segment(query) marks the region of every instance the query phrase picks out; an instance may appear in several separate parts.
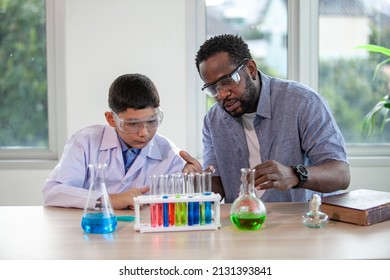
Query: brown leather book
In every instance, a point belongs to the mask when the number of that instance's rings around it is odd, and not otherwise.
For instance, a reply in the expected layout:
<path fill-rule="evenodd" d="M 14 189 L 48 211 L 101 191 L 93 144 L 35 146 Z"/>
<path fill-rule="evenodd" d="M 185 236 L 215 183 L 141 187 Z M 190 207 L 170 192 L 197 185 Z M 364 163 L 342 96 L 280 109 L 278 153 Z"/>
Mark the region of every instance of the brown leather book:
<path fill-rule="evenodd" d="M 322 200 L 321 211 L 327 214 L 331 220 L 341 221 L 364 226 L 370 225 L 385 221 L 390 219 L 390 192 L 379 191 L 363 189 L 359 189 L 340 194 L 323 197 Z"/>

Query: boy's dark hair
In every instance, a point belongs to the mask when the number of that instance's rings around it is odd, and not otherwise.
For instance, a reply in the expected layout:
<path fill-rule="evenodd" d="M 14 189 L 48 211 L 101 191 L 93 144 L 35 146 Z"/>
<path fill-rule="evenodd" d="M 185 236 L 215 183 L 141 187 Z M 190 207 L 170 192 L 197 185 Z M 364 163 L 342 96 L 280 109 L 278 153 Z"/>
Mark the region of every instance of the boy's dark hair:
<path fill-rule="evenodd" d="M 207 59 L 212 56 L 220 52 L 227 52 L 230 56 L 232 61 L 235 65 L 239 65 L 245 59 L 252 59 L 248 46 L 241 37 L 236 35 L 225 34 L 212 37 L 204 42 L 198 51 L 195 60 L 196 66 L 199 73 L 199 64 Z"/>
<path fill-rule="evenodd" d="M 147 76 L 140 74 L 124 74 L 115 79 L 109 88 L 108 105 L 114 112 L 119 113 L 125 111 L 129 108 L 135 109 L 154 108 L 158 108 L 160 105 L 160 100 L 157 88 L 151 80 Z"/>

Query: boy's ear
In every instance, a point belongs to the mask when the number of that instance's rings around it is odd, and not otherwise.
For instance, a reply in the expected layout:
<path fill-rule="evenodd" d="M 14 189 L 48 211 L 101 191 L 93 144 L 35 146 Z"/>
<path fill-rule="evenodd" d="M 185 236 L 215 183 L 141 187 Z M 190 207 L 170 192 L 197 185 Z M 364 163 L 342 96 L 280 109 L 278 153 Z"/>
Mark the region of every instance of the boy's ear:
<path fill-rule="evenodd" d="M 114 113 L 106 111 L 105 113 L 105 117 L 108 124 L 112 127 L 116 127 L 116 125 L 113 114 Z"/>

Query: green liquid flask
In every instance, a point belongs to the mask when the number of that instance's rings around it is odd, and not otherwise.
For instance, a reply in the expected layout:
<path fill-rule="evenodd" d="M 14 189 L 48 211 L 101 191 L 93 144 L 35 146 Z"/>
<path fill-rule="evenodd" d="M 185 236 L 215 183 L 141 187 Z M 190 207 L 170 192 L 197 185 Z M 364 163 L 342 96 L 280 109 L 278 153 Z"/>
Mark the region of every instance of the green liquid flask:
<path fill-rule="evenodd" d="M 240 195 L 233 203 L 230 210 L 230 217 L 231 221 L 238 229 L 243 230 L 257 230 L 261 228 L 266 219 L 266 209 L 264 204 L 260 199 L 256 197 L 254 189 L 254 176 L 255 170 L 248 168 L 241 168 L 241 190 Z"/>
<path fill-rule="evenodd" d="M 90 184 L 88 196 L 87 200 L 82 217 L 81 226 L 86 233 L 94 233 L 99 234 L 110 233 L 116 230 L 117 224 L 117 220 L 112 207 L 106 188 L 104 173 L 105 169 L 108 165 L 98 164 L 89 164 L 90 178 Z"/>

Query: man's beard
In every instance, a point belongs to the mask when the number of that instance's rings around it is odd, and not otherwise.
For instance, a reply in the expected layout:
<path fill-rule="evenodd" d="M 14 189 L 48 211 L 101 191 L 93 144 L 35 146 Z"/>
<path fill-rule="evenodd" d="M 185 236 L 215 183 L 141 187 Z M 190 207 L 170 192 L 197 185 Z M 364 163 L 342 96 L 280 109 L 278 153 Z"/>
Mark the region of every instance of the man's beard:
<path fill-rule="evenodd" d="M 243 115 L 244 114 L 251 112 L 250 110 L 254 107 L 258 106 L 253 104 L 256 100 L 256 89 L 249 75 L 245 74 L 245 87 L 243 95 L 239 98 L 241 104 L 239 109 L 242 109 L 240 110 L 236 110 L 231 112 L 227 111 L 225 107 L 223 105 L 222 107 L 225 111 L 233 117 L 239 117 Z"/>

